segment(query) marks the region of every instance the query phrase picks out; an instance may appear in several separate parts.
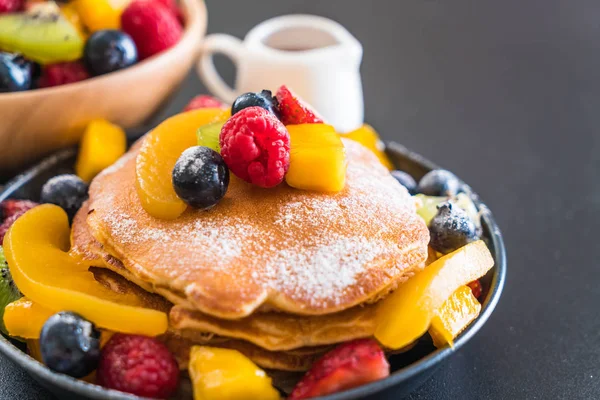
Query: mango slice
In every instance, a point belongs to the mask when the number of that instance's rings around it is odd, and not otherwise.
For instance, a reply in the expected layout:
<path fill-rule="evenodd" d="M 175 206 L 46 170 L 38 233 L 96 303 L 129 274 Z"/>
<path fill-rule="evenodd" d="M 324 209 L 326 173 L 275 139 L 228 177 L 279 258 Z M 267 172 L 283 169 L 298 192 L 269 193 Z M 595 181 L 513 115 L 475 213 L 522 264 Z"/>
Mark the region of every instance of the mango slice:
<path fill-rule="evenodd" d="M 101 119 L 91 121 L 87 127 L 82 138 L 75 168 L 77 175 L 83 180 L 89 183 L 97 174 L 117 161 L 126 152 L 126 135 L 124 130 L 120 127 Z"/>
<path fill-rule="evenodd" d="M 474 296 L 470 287 L 466 286 L 461 286 L 442 306 L 436 313 L 431 322 L 429 333 L 433 340 L 434 344 L 438 349 L 447 345 L 454 347 L 453 339 L 459 335 L 479 314 L 481 310 L 481 305 Z"/>
<path fill-rule="evenodd" d="M 493 258 L 485 243 L 481 240 L 471 243 L 457 250 L 438 259 L 403 284 L 394 292 L 382 301 L 377 311 L 377 327 L 375 331 L 375 337 L 385 346 L 391 349 L 398 349 L 404 347 L 423 335 L 428 329 L 436 313 L 458 288 L 484 275 L 494 264 Z"/>
<path fill-rule="evenodd" d="M 47 319 L 55 313 L 55 312 L 31 301 L 27 297 L 23 297 L 5 306 L 4 322 L 8 332 L 11 336 L 18 337 L 25 339 L 38 339 L 42 328 Z"/>
<path fill-rule="evenodd" d="M 110 0 L 75 0 L 73 4 L 81 19 L 90 32 L 107 29 L 120 29 L 120 19 L 123 9 L 114 6 Z"/>
<path fill-rule="evenodd" d="M 16 221 L 8 232 L 4 240 L 4 248 L 14 281 L 23 294 L 35 303 L 54 312 L 68 310 L 78 313 L 102 328 L 120 332 L 153 336 L 163 334 L 167 328 L 168 322 L 166 313 L 142 307 L 141 300 L 132 294 L 119 294 L 100 284 L 89 271 L 86 264 L 78 262 L 67 253 L 70 243 L 70 229 L 66 213 L 58 206 L 46 204 L 31 209 Z"/>
<path fill-rule="evenodd" d="M 189 366 L 189 373 L 192 381 L 194 393 L 194 400 L 244 400 L 249 399 L 276 400 L 280 398 L 278 391 L 272 386 L 270 377 L 245 356 L 235 350 L 198 346 L 194 346 L 191 350 Z"/>
<path fill-rule="evenodd" d="M 368 124 L 364 124 L 363 126 L 355 130 L 345 134 L 340 134 L 341 137 L 355 140 L 372 151 L 379 159 L 384 166 L 390 170 L 394 170 L 394 166 L 385 153 L 385 146 L 379 137 L 378 133 Z"/>
<path fill-rule="evenodd" d="M 205 108 L 179 114 L 166 120 L 146 136 L 136 160 L 136 189 L 143 208 L 152 216 L 162 219 L 175 219 L 184 212 L 187 206 L 177 195 L 172 184 L 172 172 L 175 165 L 182 152 L 188 148 L 197 145 L 197 138 L 196 133 L 199 127 L 212 123 L 227 120 L 231 111 L 218 108 Z"/>
<path fill-rule="evenodd" d="M 286 181 L 288 185 L 298 189 L 331 192 L 341 191 L 345 187 L 347 165 L 345 149 L 340 137 L 331 125 L 321 124 L 300 124 L 286 126 L 290 135 L 291 146 L 290 151 L 290 166 L 286 176 Z"/>

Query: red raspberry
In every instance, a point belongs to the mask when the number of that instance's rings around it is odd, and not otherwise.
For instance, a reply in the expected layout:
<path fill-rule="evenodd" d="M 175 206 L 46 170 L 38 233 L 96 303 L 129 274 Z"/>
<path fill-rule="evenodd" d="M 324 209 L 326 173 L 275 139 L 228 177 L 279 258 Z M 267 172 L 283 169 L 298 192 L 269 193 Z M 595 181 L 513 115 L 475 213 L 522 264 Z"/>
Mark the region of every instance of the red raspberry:
<path fill-rule="evenodd" d="M 173 46 L 180 40 L 183 30 L 179 22 L 176 17 L 163 3 L 152 0 L 135 0 L 126 8 L 121 17 L 121 24 L 122 30 L 131 36 L 136 45 L 140 59 L 145 59 L 163 51 Z"/>
<path fill-rule="evenodd" d="M 6 218 L 18 213 L 22 214 L 32 208 L 39 204 L 28 200 L 20 200 L 11 199 L 0 202 L 1 217 Z"/>
<path fill-rule="evenodd" d="M 274 187 L 282 182 L 289 167 L 290 157 L 290 139 L 288 131 L 275 115 L 261 107 L 254 106 L 243 109 L 230 118 L 223 126 L 220 135 L 221 155 L 229 168 L 235 175 L 246 181 L 265 188 Z"/>
<path fill-rule="evenodd" d="M 320 360 L 318 360 L 295 387 L 290 395 L 288 400 L 297 400 L 321 396 L 334 393 L 352 388 L 388 377 L 391 370 L 384 353 L 377 342 L 372 339 L 360 339 L 342 344 L 324 355 Z"/>
<path fill-rule="evenodd" d="M 105 387 L 133 394 L 138 396 L 163 399 L 171 396 L 177 389 L 179 381 L 179 370 L 177 362 L 166 346 L 154 338 L 136 335 L 117 334 L 113 335 L 103 349 L 97 371 L 97 383 Z"/>
<path fill-rule="evenodd" d="M 39 82 L 39 87 L 50 87 L 63 85 L 80 81 L 90 78 L 90 75 L 82 62 L 77 61 L 73 62 L 68 62 L 51 64 L 44 67 Z"/>
<path fill-rule="evenodd" d="M 217 99 L 211 96 L 207 95 L 200 95 L 193 98 L 186 106 L 183 111 L 185 112 L 197 109 L 206 108 L 227 108 L 227 106 Z"/>
<path fill-rule="evenodd" d="M 0 14 L 5 13 L 9 13 L 18 11 L 23 9 L 24 4 L 25 0 L 0 0 Z"/>
<path fill-rule="evenodd" d="M 2 212 L 2 218 L 5 218 L 0 226 L 0 246 L 3 242 L 4 237 L 9 229 L 15 221 L 27 211 L 32 208 L 38 205 L 37 203 L 25 200 L 6 200 L 0 204 L 0 209 Z"/>
<path fill-rule="evenodd" d="M 482 285 L 480 281 L 478 280 L 476 280 L 471 282 L 467 285 L 470 287 L 475 298 L 480 299 L 483 290 L 482 289 Z"/>
<path fill-rule="evenodd" d="M 184 16 L 180 8 L 177 4 L 176 0 L 154 0 L 161 3 L 167 7 L 176 17 L 177 19 L 180 23 L 182 26 L 184 23 Z"/>
<path fill-rule="evenodd" d="M 308 105 L 288 88 L 284 85 L 279 88 L 276 94 L 276 97 L 279 103 L 279 107 L 281 115 L 281 120 L 285 125 L 311 123 L 324 123 L 323 119 Z"/>

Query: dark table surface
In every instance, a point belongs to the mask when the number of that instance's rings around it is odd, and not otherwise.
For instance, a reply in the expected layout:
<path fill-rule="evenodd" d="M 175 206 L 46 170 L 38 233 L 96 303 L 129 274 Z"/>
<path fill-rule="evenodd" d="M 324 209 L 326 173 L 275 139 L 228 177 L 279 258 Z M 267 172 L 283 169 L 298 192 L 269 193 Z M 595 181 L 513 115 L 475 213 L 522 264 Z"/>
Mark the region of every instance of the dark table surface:
<path fill-rule="evenodd" d="M 385 139 L 397 141 L 454 171 L 472 185 L 493 211 L 506 239 L 509 271 L 504 294 L 495 313 L 480 333 L 437 372 L 411 399 L 600 399 L 600 267 L 594 257 L 596 247 L 594 230 L 600 225 L 600 111 L 600 3 L 596 0 L 450 0 L 362 1 L 358 0 L 294 1 L 209 0 L 209 31 L 243 36 L 252 26 L 271 16 L 298 12 L 319 14 L 333 18 L 347 26 L 364 45 L 363 77 L 367 120 L 379 129 Z M 8 361 L 0 357 L 0 399 L 52 399 L 51 395 Z M 193 74 L 161 117 L 178 111 L 193 94 L 205 91 Z M 233 77 L 233 67 L 223 61 L 221 69 L 226 77 Z"/>

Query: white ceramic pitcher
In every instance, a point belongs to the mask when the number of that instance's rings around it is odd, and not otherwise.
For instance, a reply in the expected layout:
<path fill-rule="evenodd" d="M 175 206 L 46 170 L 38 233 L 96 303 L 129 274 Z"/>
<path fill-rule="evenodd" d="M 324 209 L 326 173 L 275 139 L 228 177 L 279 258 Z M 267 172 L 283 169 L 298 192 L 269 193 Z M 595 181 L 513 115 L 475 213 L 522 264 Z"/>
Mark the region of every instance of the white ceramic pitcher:
<path fill-rule="evenodd" d="M 364 109 L 360 67 L 362 56 L 362 47 L 358 40 L 338 23 L 323 17 L 308 15 L 286 15 L 267 20 L 256 26 L 248 33 L 243 42 L 235 37 L 223 34 L 214 34 L 207 37 L 202 46 L 202 54 L 198 64 L 198 72 L 207 88 L 216 96 L 230 104 L 239 94 L 267 89 L 275 92 L 280 85 L 285 84 L 310 104 L 331 124 L 340 132 L 348 132 L 361 126 L 364 118 Z M 213 53 L 221 53 L 231 58 L 237 68 L 237 75 L 235 89 L 228 86 L 217 72 L 213 62 Z"/>

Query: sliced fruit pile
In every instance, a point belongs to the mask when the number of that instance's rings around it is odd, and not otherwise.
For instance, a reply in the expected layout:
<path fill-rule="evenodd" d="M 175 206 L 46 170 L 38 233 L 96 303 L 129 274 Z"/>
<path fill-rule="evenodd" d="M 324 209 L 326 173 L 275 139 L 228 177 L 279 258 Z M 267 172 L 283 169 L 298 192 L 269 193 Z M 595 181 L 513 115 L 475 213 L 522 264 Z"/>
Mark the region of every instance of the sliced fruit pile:
<path fill-rule="evenodd" d="M 166 121 L 150 133 L 144 142 L 136 161 L 137 191 L 144 209 L 152 216 L 164 219 L 174 219 L 183 213 L 188 206 L 206 210 L 216 205 L 226 194 L 230 173 L 247 182 L 263 188 L 272 188 L 285 182 L 296 189 L 329 192 L 338 192 L 344 189 L 346 172 L 346 153 L 340 137 L 333 127 L 324 123 L 321 117 L 288 88 L 282 85 L 274 97 L 268 89 L 257 93 L 246 93 L 238 97 L 232 105 L 230 114 L 218 100 L 205 96 L 197 96 L 184 108 L 185 112 Z M 196 169 L 201 165 L 204 171 Z M 196 135 L 191 135 L 191 127 Z M 197 143 L 197 148 L 189 149 Z"/>
<path fill-rule="evenodd" d="M 183 31 L 181 13 L 174 0 L 79 0 L 61 1 L 59 5 L 51 0 L 12 0 L 4 8 L 0 0 L 0 92 L 11 92 L 63 85 L 120 70 L 172 47 L 180 40 Z"/>

